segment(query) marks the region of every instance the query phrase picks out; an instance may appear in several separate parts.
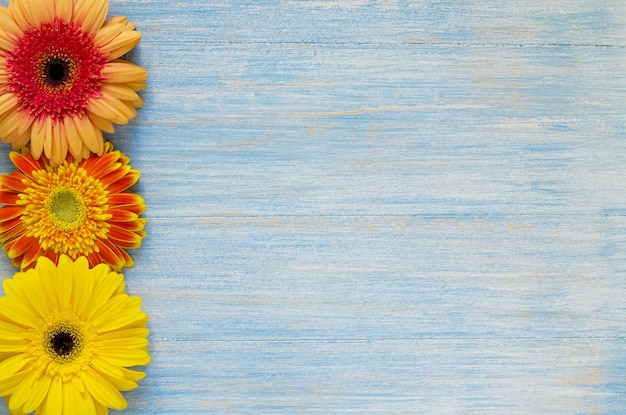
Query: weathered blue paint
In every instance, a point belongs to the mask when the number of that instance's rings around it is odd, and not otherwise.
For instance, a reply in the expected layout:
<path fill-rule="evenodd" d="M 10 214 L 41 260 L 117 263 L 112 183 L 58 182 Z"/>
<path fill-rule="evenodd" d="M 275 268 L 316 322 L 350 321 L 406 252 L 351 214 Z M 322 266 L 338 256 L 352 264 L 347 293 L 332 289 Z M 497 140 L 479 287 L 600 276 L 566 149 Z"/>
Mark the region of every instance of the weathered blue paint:
<path fill-rule="evenodd" d="M 139 116 L 111 138 L 143 174 L 137 189 L 146 199 L 149 237 L 134 255 L 136 266 L 126 271 L 129 292 L 142 296 L 150 319 L 152 362 L 139 389 L 128 393 L 129 414 L 290 413 L 582 414 L 620 414 L 626 412 L 626 189 L 626 5 L 616 0 L 532 1 L 223 1 L 111 1 L 111 14 L 127 14 L 144 35 L 132 59 L 149 69 L 150 81 Z M 7 156 L 0 157 L 1 172 L 11 171 Z M 0 262 L 4 276 L 13 272 L 7 259 Z"/>

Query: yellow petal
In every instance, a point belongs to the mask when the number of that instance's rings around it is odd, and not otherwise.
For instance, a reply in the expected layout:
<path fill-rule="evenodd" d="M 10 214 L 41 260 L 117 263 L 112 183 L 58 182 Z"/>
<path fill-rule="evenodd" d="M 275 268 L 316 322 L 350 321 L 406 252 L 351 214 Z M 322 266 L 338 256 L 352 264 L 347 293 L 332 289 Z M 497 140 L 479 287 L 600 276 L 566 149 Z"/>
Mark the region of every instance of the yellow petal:
<path fill-rule="evenodd" d="M 140 91 L 146 88 L 147 87 L 147 83 L 144 81 L 138 81 L 134 82 L 126 82 L 125 85 L 129 87 L 135 91 Z M 135 105 L 138 106 L 140 105 Z"/>
<path fill-rule="evenodd" d="M 15 410 L 21 408 L 27 400 L 29 396 L 33 391 L 33 387 L 38 377 L 38 371 L 32 370 L 30 374 L 16 387 L 12 394 L 10 399 L 9 404 L 10 409 Z"/>
<path fill-rule="evenodd" d="M 123 83 L 141 81 L 145 81 L 147 78 L 147 73 L 145 69 L 136 65 L 120 60 L 106 63 L 102 68 L 101 73 L 105 80 L 109 80 L 110 82 Z"/>
<path fill-rule="evenodd" d="M 125 84 L 121 84 L 103 83 L 102 88 L 103 95 L 109 95 L 122 100 L 128 101 L 132 101 L 140 98 L 138 94 L 131 88 Z"/>
<path fill-rule="evenodd" d="M 56 282 L 58 299 L 61 307 L 63 309 L 70 304 L 70 300 L 72 296 L 73 274 L 73 262 L 67 255 L 62 255 L 59 259 L 57 270 L 58 269 Z"/>
<path fill-rule="evenodd" d="M 81 158 L 84 159 L 88 159 L 91 154 L 91 152 L 87 146 L 83 143 L 83 145 L 81 153 Z"/>
<path fill-rule="evenodd" d="M 81 377 L 87 389 L 96 401 L 105 406 L 111 408 L 118 410 L 124 410 L 127 406 L 127 402 L 118 390 L 109 382 L 96 372 L 92 370 L 86 370 L 81 373 Z"/>
<path fill-rule="evenodd" d="M 11 1 L 9 4 L 9 10 L 12 15 L 15 22 L 20 28 L 23 31 L 27 31 L 29 28 L 29 17 L 27 13 L 27 5 L 23 3 L 26 1 L 16 0 L 18 1 Z"/>
<path fill-rule="evenodd" d="M 101 27 L 105 20 L 108 9 L 108 0 L 76 0 L 73 12 L 73 21 L 80 25 L 83 31 L 89 33 L 96 32 Z"/>
<path fill-rule="evenodd" d="M 43 151 L 43 144 L 45 139 L 46 129 L 47 125 L 45 120 L 36 119 L 33 124 L 31 131 L 30 144 L 31 142 L 31 154 L 35 159 L 39 159 Z"/>
<path fill-rule="evenodd" d="M 59 19 L 65 22 L 70 22 L 72 18 L 73 0 L 55 0 L 55 12 Z"/>
<path fill-rule="evenodd" d="M 0 387 L 2 386 L 2 382 L 17 373 L 29 362 L 29 358 L 25 354 L 21 353 L 14 356 L 8 358 L 0 362 Z"/>
<path fill-rule="evenodd" d="M 85 317 L 91 317 L 92 313 L 96 311 L 103 304 L 109 299 L 116 295 L 118 290 L 124 283 L 122 274 L 116 273 L 110 273 L 107 278 L 96 280 L 97 281 L 93 290 L 90 302 L 87 305 L 84 311 Z"/>
<path fill-rule="evenodd" d="M 107 44 L 113 40 L 123 29 L 126 23 L 122 22 L 112 24 L 108 23 L 112 19 L 109 19 L 102 28 L 98 30 L 94 37 L 94 42 L 97 47 L 101 47 Z"/>
<path fill-rule="evenodd" d="M 27 132 L 30 128 L 34 120 L 34 118 L 31 114 L 24 113 L 18 125 L 17 132 L 18 135 L 22 135 Z"/>
<path fill-rule="evenodd" d="M 101 48 L 102 51 L 106 53 L 107 51 L 109 54 L 108 59 L 111 60 L 116 59 L 120 57 L 134 48 L 139 42 L 141 38 L 141 32 L 137 31 L 126 31 L 120 33 L 116 38 Z"/>
<path fill-rule="evenodd" d="M 61 386 L 63 391 L 62 393 L 64 410 L 64 414 L 74 414 L 81 413 L 76 410 L 77 406 L 77 402 L 80 398 L 78 397 L 79 393 L 73 386 L 71 382 L 62 382 Z"/>
<path fill-rule="evenodd" d="M 29 308 L 19 301 L 15 301 L 13 298 L 3 297 L 0 300 L 0 315 L 4 316 L 7 319 L 20 325 L 27 327 L 34 327 L 36 324 L 37 318 Z"/>
<path fill-rule="evenodd" d="M 49 375 L 43 375 L 41 378 L 34 382 L 34 384 L 23 405 L 22 409 L 25 413 L 29 413 L 35 410 L 43 401 L 49 390 L 52 379 Z"/>
<path fill-rule="evenodd" d="M 129 119 L 136 117 L 137 113 L 133 106 L 128 106 L 125 101 L 120 100 L 114 97 L 105 95 L 102 98 L 103 103 L 113 110 L 117 114 L 126 121 L 121 124 L 127 123 Z"/>
<path fill-rule="evenodd" d="M 14 42 L 19 36 L 23 34 L 22 29 L 18 26 L 9 10 L 4 7 L 0 7 L 0 28 L 4 31 L 7 36 L 11 37 Z"/>
<path fill-rule="evenodd" d="M 31 15 L 42 23 L 49 23 L 53 22 L 55 17 L 54 10 L 54 1 L 44 1 L 30 0 Z"/>
<path fill-rule="evenodd" d="M 23 382 L 23 380 L 33 371 L 27 368 L 26 370 L 9 375 L 0 375 L 0 396 L 4 396 L 12 394 L 16 387 Z"/>
<path fill-rule="evenodd" d="M 16 134 L 16 138 L 12 140 L 12 146 L 13 150 L 18 150 L 26 146 L 30 140 L 30 131 L 28 131 L 20 135 Z"/>
<path fill-rule="evenodd" d="M 8 112 L 2 115 L 0 119 L 0 136 L 9 136 L 12 132 L 16 131 L 18 127 L 23 115 L 24 115 L 22 111 L 16 110 L 14 111 Z"/>
<path fill-rule="evenodd" d="M 104 139 L 100 130 L 95 127 L 88 117 L 84 117 L 80 118 L 75 118 L 74 121 L 78 132 L 82 140 L 85 145 L 90 151 L 100 155 L 103 153 L 104 145 Z"/>
<path fill-rule="evenodd" d="M 48 117 L 46 120 L 46 126 L 44 138 L 44 154 L 48 159 L 52 159 L 52 143 L 54 139 L 55 134 L 58 127 L 52 119 Z M 47 129 L 48 123 L 48 119 L 51 127 L 48 131 L 48 127 Z"/>
<path fill-rule="evenodd" d="M 18 106 L 19 102 L 16 94 L 12 93 L 6 93 L 0 95 L 0 114 L 2 114 L 8 111 L 13 109 Z"/>
<path fill-rule="evenodd" d="M 66 135 L 65 130 L 65 125 L 60 121 L 54 126 L 53 133 L 53 138 L 51 142 L 51 155 L 50 160 L 53 167 L 61 164 L 66 157 L 68 148 Z"/>
<path fill-rule="evenodd" d="M 90 120 L 91 120 L 95 127 L 101 130 L 110 134 L 112 134 L 116 131 L 111 121 L 108 120 L 98 116 L 93 113 L 88 113 L 88 116 Z"/>
<path fill-rule="evenodd" d="M 65 125 L 65 131 L 69 148 L 70 153 L 75 157 L 79 157 L 82 147 L 82 140 L 80 135 L 76 127 L 75 121 L 73 117 L 67 116 L 64 121 Z"/>
<path fill-rule="evenodd" d="M 15 47 L 15 43 L 11 37 L 6 33 L 4 29 L 0 28 L 0 49 L 2 49 L 6 51 L 10 51 L 11 50 Z"/>
<path fill-rule="evenodd" d="M 24 12 L 33 27 L 39 27 L 43 23 L 47 23 L 50 16 L 48 12 L 49 8 L 54 6 L 50 1 L 42 2 L 35 0 L 21 0 L 24 5 Z"/>
<path fill-rule="evenodd" d="M 46 398 L 45 405 L 44 413 L 47 415 L 61 415 L 63 412 L 63 402 L 62 387 L 61 382 L 62 382 L 60 377 L 55 377 L 52 381 L 50 387 L 49 392 Z"/>
<path fill-rule="evenodd" d="M 91 294 L 93 290 L 94 284 L 94 278 L 93 273 L 86 272 L 81 275 L 81 278 L 75 278 L 75 286 L 73 292 L 73 303 L 74 311 L 77 315 L 81 315 L 87 305 L 91 299 Z"/>
<path fill-rule="evenodd" d="M 103 118 L 108 119 L 117 124 L 125 124 L 129 121 L 126 117 L 107 101 L 101 98 L 94 98 L 96 97 L 90 99 L 88 103 L 86 108 L 88 112 L 91 112 Z"/>
<path fill-rule="evenodd" d="M 98 352 L 98 355 L 112 364 L 127 367 L 148 364 L 151 360 L 149 353 L 145 350 L 137 349 L 103 349 Z"/>
<path fill-rule="evenodd" d="M 98 357 L 94 357 L 91 362 L 91 366 L 97 371 L 101 373 L 102 375 L 113 378 L 124 378 L 124 373 L 119 366 L 113 365 L 107 361 L 103 359 Z"/>
<path fill-rule="evenodd" d="M 120 24 L 121 22 L 124 26 L 125 25 L 129 24 L 127 19 L 125 16 L 117 15 L 119 16 L 114 16 L 108 19 L 104 22 L 103 27 Z"/>

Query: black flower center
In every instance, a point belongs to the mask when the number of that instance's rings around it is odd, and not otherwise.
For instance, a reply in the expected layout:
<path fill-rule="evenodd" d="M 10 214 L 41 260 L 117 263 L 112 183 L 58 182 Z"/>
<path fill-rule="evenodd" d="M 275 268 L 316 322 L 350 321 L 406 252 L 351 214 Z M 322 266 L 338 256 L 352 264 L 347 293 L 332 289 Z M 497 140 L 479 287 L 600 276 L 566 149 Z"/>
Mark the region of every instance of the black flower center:
<path fill-rule="evenodd" d="M 47 351 L 52 358 L 60 363 L 65 363 L 71 361 L 77 357 L 82 348 L 82 337 L 79 331 L 74 327 L 66 323 L 63 323 L 48 330 L 45 336 L 45 343 Z"/>
<path fill-rule="evenodd" d="M 46 83 L 53 87 L 57 87 L 61 85 L 68 79 L 70 70 L 70 66 L 68 62 L 62 59 L 54 58 L 46 62 L 44 70 L 45 79 Z"/>

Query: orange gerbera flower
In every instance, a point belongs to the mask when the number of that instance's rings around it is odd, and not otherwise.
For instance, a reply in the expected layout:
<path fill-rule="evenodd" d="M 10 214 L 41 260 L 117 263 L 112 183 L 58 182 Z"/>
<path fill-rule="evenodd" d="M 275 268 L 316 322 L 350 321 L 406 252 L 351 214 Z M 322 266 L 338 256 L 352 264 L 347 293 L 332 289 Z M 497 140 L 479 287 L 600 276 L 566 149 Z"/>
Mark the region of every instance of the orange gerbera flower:
<path fill-rule="evenodd" d="M 108 8 L 108 0 L 10 0 L 8 8 L 0 7 L 0 137 L 3 142 L 11 144 L 16 151 L 30 142 L 32 155 L 36 160 L 44 153 L 52 165 L 59 165 L 69 151 L 76 159 L 87 158 L 91 152 L 102 155 L 104 150 L 103 132 L 114 133 L 113 124 L 125 124 L 136 115 L 136 108 L 144 104 L 137 92 L 145 87 L 146 70 L 119 58 L 139 43 L 141 35 L 125 17 L 118 16 L 105 21 Z"/>
<path fill-rule="evenodd" d="M 92 155 L 87 159 L 76 162 L 70 154 L 60 165 L 52 167 L 45 156 L 37 160 L 28 149 L 9 154 L 18 171 L 5 175 L 0 175 L 0 203 L 6 205 L 0 208 L 0 241 L 12 262 L 23 270 L 33 266 L 38 257 L 45 256 L 56 262 L 60 254 L 66 254 L 73 259 L 86 255 L 91 266 L 104 262 L 119 271 L 123 266 L 133 266 L 133 261 L 124 249 L 139 247 L 144 236 L 145 219 L 139 217 L 145 209 L 144 201 L 140 196 L 127 190 L 139 180 L 139 171 L 131 169 L 128 158 L 119 151 L 114 151 L 111 143 L 105 142 L 102 156 Z"/>

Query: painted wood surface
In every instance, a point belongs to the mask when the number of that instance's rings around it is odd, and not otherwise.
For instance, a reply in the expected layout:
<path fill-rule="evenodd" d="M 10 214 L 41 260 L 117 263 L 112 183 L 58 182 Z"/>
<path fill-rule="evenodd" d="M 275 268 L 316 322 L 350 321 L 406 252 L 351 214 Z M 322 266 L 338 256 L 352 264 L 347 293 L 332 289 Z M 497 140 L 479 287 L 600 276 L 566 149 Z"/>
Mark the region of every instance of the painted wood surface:
<path fill-rule="evenodd" d="M 142 248 L 133 253 L 137 265 L 125 272 L 129 292 L 142 296 L 150 318 L 152 363 L 140 388 L 127 394 L 130 414 L 296 413 L 465 414 L 626 414 L 626 2 L 619 0 L 443 1 L 294 0 L 184 1 L 111 1 L 110 15 L 126 14 L 144 34 L 131 59 L 147 68 L 151 79 L 138 117 L 110 138 L 143 174 L 137 189 L 147 201 L 148 235 Z M 12 171 L 7 156 L 1 156 L 0 171 Z M 14 271 L 5 259 L 0 268 L 6 277 Z"/>

